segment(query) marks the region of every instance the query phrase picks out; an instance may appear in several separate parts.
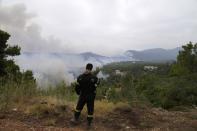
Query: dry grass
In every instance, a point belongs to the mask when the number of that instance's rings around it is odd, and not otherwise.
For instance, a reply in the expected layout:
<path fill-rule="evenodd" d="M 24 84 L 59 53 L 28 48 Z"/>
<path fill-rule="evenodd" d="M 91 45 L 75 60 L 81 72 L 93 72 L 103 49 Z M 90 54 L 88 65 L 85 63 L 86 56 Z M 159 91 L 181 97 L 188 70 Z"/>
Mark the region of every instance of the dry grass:
<path fill-rule="evenodd" d="M 138 107 L 139 103 L 140 102 L 136 101 L 130 104 L 123 102 L 114 103 L 104 100 L 99 101 L 95 101 L 95 117 L 96 117 L 95 121 L 97 125 L 98 130 L 130 130 L 130 129 L 135 130 L 143 130 L 157 131 L 178 129 L 189 130 L 193 130 L 197 129 L 196 122 L 197 124 L 196 117 L 196 109 L 189 111 L 191 112 L 172 111 L 168 111 L 158 108 L 151 108 L 147 107 L 147 108 Z M 13 123 L 9 121 L 12 120 L 17 121 L 21 120 L 20 122 L 28 121 L 29 127 L 38 127 L 42 126 L 51 127 L 64 127 L 69 130 L 72 127 L 69 123 L 71 118 L 73 118 L 73 114 L 72 110 L 76 102 L 69 102 L 65 100 L 61 100 L 54 97 L 37 97 L 34 99 L 30 99 L 28 104 L 28 101 L 20 103 L 20 106 L 26 109 L 25 112 L 26 113 L 14 111 L 10 114 L 3 118 L 0 118 L 1 122 L 4 121 L 8 123 Z M 81 126 L 78 126 L 78 129 L 84 129 L 86 114 L 87 116 L 86 110 L 86 106 L 82 113 L 82 122 Z M 13 128 L 19 127 L 17 123 Z M 7 127 L 4 129 L 8 129 L 11 127 Z"/>
<path fill-rule="evenodd" d="M 46 121 L 45 119 L 44 125 L 47 126 L 55 126 L 56 122 L 56 120 L 54 119 L 47 119 Z"/>
<path fill-rule="evenodd" d="M 60 109 L 69 108 L 70 110 L 74 110 L 75 106 L 76 106 L 76 102 L 69 102 L 65 100 L 61 100 L 54 97 L 44 97 L 40 98 L 40 101 L 38 101 L 36 100 L 37 103 L 32 103 L 32 105 L 27 106 L 25 110 L 25 113 L 34 115 L 38 116 L 42 116 L 48 114 L 62 113 L 64 111 Z M 95 116 L 98 117 L 103 117 L 109 113 L 113 112 L 114 110 L 125 109 L 129 109 L 131 108 L 129 104 L 127 103 L 119 102 L 115 104 L 116 103 L 109 102 L 105 100 L 100 100 L 102 101 L 95 101 Z M 83 115 L 85 115 L 87 114 L 87 110 L 86 106 L 85 106 L 82 112 Z"/>
<path fill-rule="evenodd" d="M 105 117 L 105 115 L 107 115 L 108 113 L 115 112 L 113 111 L 121 108 L 122 109 L 127 108 L 125 109 L 131 108 L 129 104 L 127 103 L 120 102 L 116 103 L 110 102 L 106 100 L 96 100 L 95 103 L 95 108 L 94 115 L 97 117 Z M 85 104 L 83 111 L 82 109 L 82 115 L 86 116 L 87 114 L 87 109 Z M 71 104 L 73 109 L 74 109 L 76 105 L 76 103 L 70 103 L 69 107 L 70 106 L 71 108 Z"/>
<path fill-rule="evenodd" d="M 35 115 L 39 117 L 41 116 L 48 115 L 54 115 L 63 114 L 68 108 L 70 104 L 70 103 L 65 100 L 66 101 L 58 99 L 55 97 L 41 97 L 39 101 L 35 101 L 37 102 L 35 103 L 30 104 L 32 105 L 26 106 L 25 111 L 26 114 Z"/>
<path fill-rule="evenodd" d="M 129 104 L 127 103 L 119 102 L 115 104 L 116 103 L 109 102 L 105 100 L 101 100 L 103 101 L 96 101 L 95 104 L 95 115 L 101 117 L 103 117 L 107 114 L 114 111 L 115 110 L 121 108 L 130 108 Z"/>
<path fill-rule="evenodd" d="M 25 112 L 25 113 L 38 116 L 38 117 L 41 116 L 46 115 L 44 114 L 49 114 L 49 113 L 54 111 L 54 108 L 51 106 L 44 104 L 34 104 L 34 105 L 27 107 L 26 111 Z"/>

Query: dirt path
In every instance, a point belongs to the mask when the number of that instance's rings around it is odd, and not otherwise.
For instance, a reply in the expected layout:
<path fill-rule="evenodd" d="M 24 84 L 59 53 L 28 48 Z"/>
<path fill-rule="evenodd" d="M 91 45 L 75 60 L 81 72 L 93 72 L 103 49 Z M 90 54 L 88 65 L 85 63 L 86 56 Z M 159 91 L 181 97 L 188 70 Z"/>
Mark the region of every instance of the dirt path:
<path fill-rule="evenodd" d="M 89 130 L 108 131 L 124 131 L 128 130 L 135 131 L 172 131 L 170 130 L 177 131 L 197 131 L 197 109 L 192 109 L 186 112 L 176 111 L 168 111 L 158 108 L 145 109 L 141 108 L 133 108 L 131 109 L 117 109 L 113 112 L 106 115 L 102 117 L 96 117 L 94 121 L 94 126 Z M 84 117 L 83 115 L 80 124 L 75 126 L 70 123 L 70 119 L 73 117 L 71 111 L 67 111 L 64 115 L 46 113 L 46 115 L 39 117 L 32 115 L 28 115 L 22 112 L 18 111 L 10 111 L 8 112 L 0 113 L 0 131 L 82 131 L 87 130 L 85 115 Z"/>

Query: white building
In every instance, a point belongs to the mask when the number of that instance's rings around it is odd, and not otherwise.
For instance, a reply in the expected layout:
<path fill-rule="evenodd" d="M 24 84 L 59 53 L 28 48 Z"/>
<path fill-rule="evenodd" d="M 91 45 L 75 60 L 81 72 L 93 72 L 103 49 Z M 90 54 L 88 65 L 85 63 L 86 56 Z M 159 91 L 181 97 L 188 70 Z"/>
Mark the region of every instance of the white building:
<path fill-rule="evenodd" d="M 144 66 L 144 70 L 153 71 L 158 69 L 158 67 L 156 66 Z"/>
<path fill-rule="evenodd" d="M 115 70 L 115 74 L 117 75 L 124 76 L 125 74 L 126 73 L 119 71 L 121 70 Z"/>

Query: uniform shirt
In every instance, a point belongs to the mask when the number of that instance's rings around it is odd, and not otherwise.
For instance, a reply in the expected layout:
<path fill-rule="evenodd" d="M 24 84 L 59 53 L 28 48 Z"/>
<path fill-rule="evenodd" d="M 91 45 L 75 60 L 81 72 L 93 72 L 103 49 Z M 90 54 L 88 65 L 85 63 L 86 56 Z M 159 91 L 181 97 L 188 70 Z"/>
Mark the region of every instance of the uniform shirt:
<path fill-rule="evenodd" d="M 81 93 L 81 95 L 85 95 L 96 94 L 96 88 L 98 80 L 98 79 L 97 77 L 90 73 L 84 73 L 80 75 L 77 79 L 77 81 L 80 87 Z"/>

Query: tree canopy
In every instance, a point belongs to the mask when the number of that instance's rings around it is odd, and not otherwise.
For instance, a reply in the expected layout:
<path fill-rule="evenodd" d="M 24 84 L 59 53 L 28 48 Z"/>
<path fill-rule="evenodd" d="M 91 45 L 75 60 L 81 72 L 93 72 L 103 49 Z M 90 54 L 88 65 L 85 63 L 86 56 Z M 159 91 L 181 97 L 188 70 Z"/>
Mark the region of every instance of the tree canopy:
<path fill-rule="evenodd" d="M 182 46 L 182 50 L 180 52 L 179 50 L 179 55 L 177 56 L 177 60 L 176 64 L 173 65 L 172 71 L 172 75 L 185 75 L 191 73 L 196 73 L 197 71 L 197 43 L 195 44 L 194 44 L 191 42 L 190 42 L 187 44 Z"/>
<path fill-rule="evenodd" d="M 15 64 L 14 60 L 9 58 L 8 60 L 8 57 L 20 55 L 20 51 L 21 49 L 20 47 L 16 45 L 17 46 L 11 46 L 7 44 L 7 42 L 9 39 L 10 35 L 8 33 L 1 30 L 0 31 L 0 76 L 3 76 L 8 74 L 9 73 L 15 73 L 19 71 L 19 67 Z"/>

